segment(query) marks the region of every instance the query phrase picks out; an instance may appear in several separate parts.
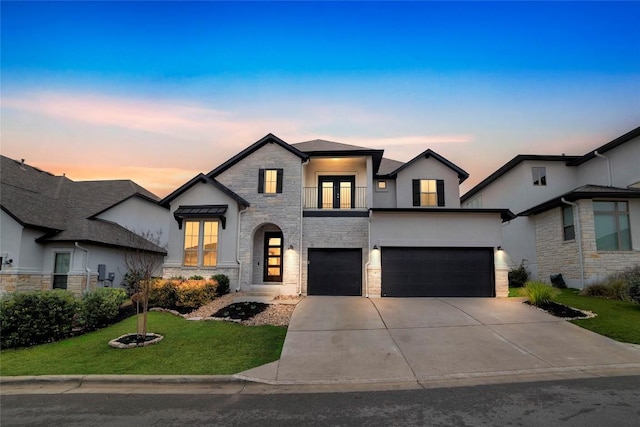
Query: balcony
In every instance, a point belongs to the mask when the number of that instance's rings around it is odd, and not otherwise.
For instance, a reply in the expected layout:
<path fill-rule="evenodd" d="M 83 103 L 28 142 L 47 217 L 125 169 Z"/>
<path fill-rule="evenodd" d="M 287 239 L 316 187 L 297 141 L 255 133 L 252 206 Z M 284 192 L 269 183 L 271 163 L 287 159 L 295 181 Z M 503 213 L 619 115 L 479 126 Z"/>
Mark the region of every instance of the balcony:
<path fill-rule="evenodd" d="M 304 200 L 303 209 L 310 209 L 335 210 L 363 209 L 367 209 L 367 187 L 356 187 L 344 182 L 333 185 L 328 185 L 328 183 L 323 183 L 321 192 L 319 187 L 303 187 Z"/>

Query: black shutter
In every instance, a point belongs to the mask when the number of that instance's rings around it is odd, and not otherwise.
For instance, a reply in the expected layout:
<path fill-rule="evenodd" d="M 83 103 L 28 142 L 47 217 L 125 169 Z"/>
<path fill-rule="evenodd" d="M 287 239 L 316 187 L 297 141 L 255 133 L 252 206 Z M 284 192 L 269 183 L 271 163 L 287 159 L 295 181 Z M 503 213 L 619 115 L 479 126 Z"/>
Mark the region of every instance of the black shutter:
<path fill-rule="evenodd" d="M 263 169 L 259 169 L 259 174 L 258 189 L 258 193 L 264 193 L 264 182 L 265 170 Z"/>
<path fill-rule="evenodd" d="M 413 181 L 412 179 L 413 195 L 413 206 L 420 206 L 420 180 L 414 179 Z"/>
<path fill-rule="evenodd" d="M 276 193 L 282 193 L 283 185 L 283 169 L 277 169 L 277 178 L 276 189 Z"/>
<path fill-rule="evenodd" d="M 436 180 L 437 198 L 437 204 L 440 208 L 441 207 L 445 206 L 444 189 L 444 180 Z"/>

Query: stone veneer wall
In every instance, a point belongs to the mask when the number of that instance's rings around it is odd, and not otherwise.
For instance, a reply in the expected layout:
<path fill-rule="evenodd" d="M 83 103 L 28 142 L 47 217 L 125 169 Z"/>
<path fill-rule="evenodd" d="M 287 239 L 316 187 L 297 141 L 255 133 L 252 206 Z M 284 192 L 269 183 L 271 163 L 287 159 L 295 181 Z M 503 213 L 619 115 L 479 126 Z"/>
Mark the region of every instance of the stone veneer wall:
<path fill-rule="evenodd" d="M 32 274 L 6 274 L 0 274 L 0 294 L 15 292 L 24 292 L 48 290 L 52 289 L 52 279 L 51 275 Z M 67 290 L 79 298 L 86 289 L 86 275 L 69 275 L 67 282 Z M 97 275 L 91 275 L 89 288 L 94 290 L 97 286 Z"/>
<path fill-rule="evenodd" d="M 257 284 L 253 286 L 254 268 L 262 268 L 253 265 L 253 253 L 255 233 L 264 224 L 273 224 L 283 232 L 285 255 L 290 244 L 298 248 L 300 240 L 302 183 L 301 181 L 302 159 L 274 143 L 268 143 L 215 178 L 249 202 L 251 206 L 241 216 L 240 235 L 238 239 L 240 258 L 242 268 L 241 287 L 246 290 L 255 290 L 261 286 L 265 288 L 270 285 Z M 278 194 L 268 194 L 258 193 L 258 181 L 259 169 L 274 169 L 283 168 L 283 192 Z M 284 259 L 283 281 L 278 290 L 280 294 L 296 294 L 299 277 L 299 264 L 295 264 Z"/>
<path fill-rule="evenodd" d="M 362 295 L 365 295 L 365 266 L 368 261 L 369 254 L 368 241 L 368 218 L 364 217 L 304 217 L 303 222 L 302 279 L 302 293 L 307 294 L 307 274 L 308 248 L 362 248 L 362 264 L 363 268 Z M 380 292 L 378 287 L 377 296 L 379 296 Z M 369 293 L 371 296 L 371 288 Z"/>
<path fill-rule="evenodd" d="M 556 208 L 536 215 L 536 250 L 538 261 L 540 278 L 548 283 L 550 274 L 562 273 L 563 278 L 570 280 L 577 286 L 580 281 L 580 266 L 578 246 L 575 240 L 564 242 L 562 228 L 562 208 Z M 640 251 L 598 251 L 596 244 L 593 205 L 591 200 L 578 200 L 579 219 L 582 237 L 581 241 L 583 250 L 585 285 L 594 283 L 616 272 L 635 265 L 640 264 Z"/>

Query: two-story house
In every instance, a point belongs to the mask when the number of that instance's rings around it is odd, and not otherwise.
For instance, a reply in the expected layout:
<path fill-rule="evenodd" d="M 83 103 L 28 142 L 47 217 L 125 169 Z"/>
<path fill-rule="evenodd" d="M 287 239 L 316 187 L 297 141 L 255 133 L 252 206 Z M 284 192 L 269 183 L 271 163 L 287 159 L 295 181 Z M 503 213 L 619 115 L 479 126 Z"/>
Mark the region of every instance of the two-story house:
<path fill-rule="evenodd" d="M 507 266 L 499 249 L 502 245 L 502 222 L 515 217 L 508 209 L 460 209 L 459 184 L 469 176 L 465 171 L 431 150 L 425 151 L 406 164 L 383 158 L 383 151 L 321 140 L 289 144 L 269 134 L 208 173 L 197 176 L 159 202 L 161 206 L 168 208 L 173 219 L 169 228 L 169 246 L 163 272 L 163 277 L 226 274 L 238 290 L 283 294 L 393 296 L 507 296 Z"/>
<path fill-rule="evenodd" d="M 462 207 L 469 208 L 506 206 L 519 216 L 503 226 L 503 247 L 513 266 L 522 263 L 531 271 L 533 278 L 549 281 L 551 275 L 560 273 L 570 286 L 581 288 L 625 268 L 640 264 L 640 131 L 639 127 L 581 156 L 549 155 L 518 155 L 466 193 L 461 199 Z"/>

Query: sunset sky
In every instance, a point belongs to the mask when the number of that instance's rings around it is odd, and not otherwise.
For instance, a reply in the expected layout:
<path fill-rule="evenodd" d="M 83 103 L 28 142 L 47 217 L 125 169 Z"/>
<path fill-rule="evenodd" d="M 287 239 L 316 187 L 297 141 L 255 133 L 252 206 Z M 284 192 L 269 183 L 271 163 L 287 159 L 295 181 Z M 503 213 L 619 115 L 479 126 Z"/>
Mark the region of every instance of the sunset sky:
<path fill-rule="evenodd" d="M 162 197 L 200 172 L 207 172 L 269 132 L 291 143 L 318 138 L 386 150 L 384 156 L 404 162 L 430 147 L 472 175 L 462 186 L 462 193 L 517 154 L 583 154 L 640 125 L 640 2 L 395 2 L 257 2 L 136 2 L 1 2 L 1 154 L 76 180 L 130 178 Z"/>

